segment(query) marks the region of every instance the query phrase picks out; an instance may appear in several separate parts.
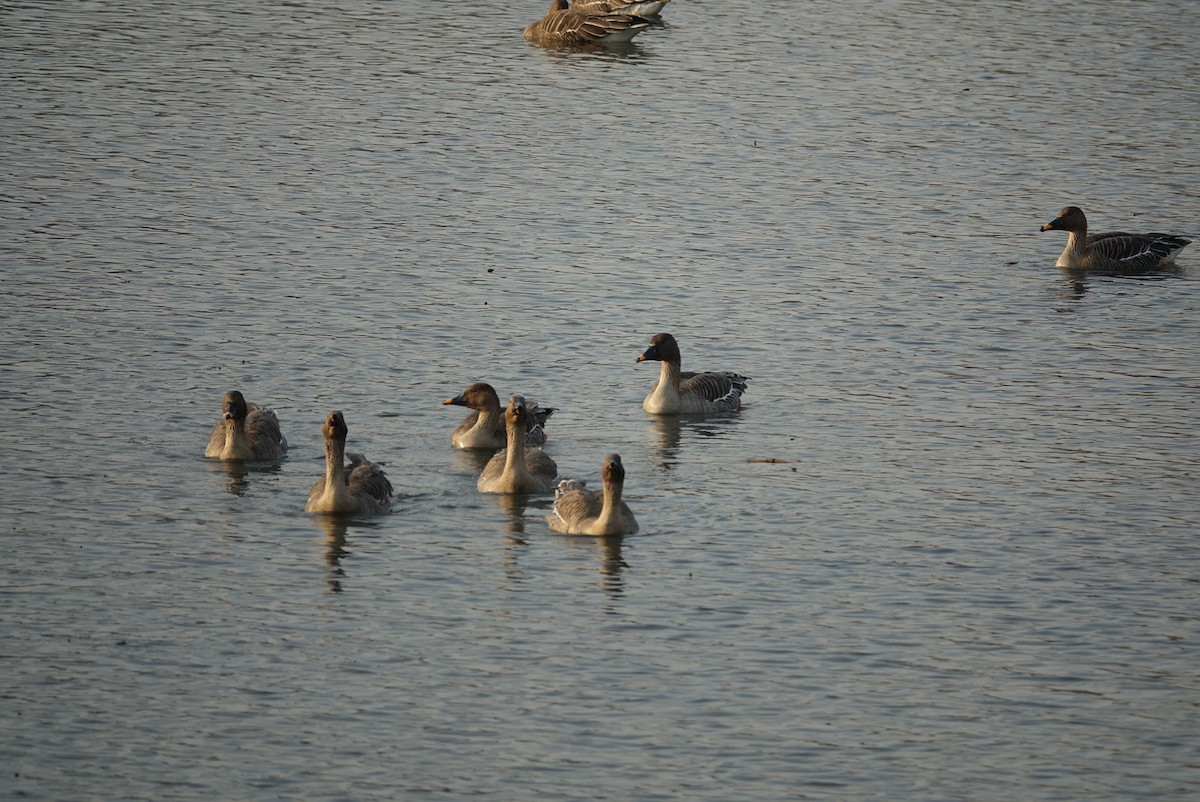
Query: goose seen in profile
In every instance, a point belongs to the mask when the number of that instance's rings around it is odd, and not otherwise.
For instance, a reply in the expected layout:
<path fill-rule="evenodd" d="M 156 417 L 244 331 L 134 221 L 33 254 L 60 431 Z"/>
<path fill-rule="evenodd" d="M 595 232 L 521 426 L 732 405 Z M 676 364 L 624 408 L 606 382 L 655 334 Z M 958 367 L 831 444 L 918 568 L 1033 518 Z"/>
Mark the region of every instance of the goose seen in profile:
<path fill-rule="evenodd" d="M 1040 231 L 1063 230 L 1068 232 L 1067 244 L 1055 264 L 1059 267 L 1133 272 L 1157 268 L 1173 261 L 1175 256 L 1191 241 L 1180 236 L 1158 233 L 1134 234 L 1123 232 L 1111 232 L 1088 235 L 1086 217 L 1080 207 L 1070 206 L 1062 209 L 1058 217 L 1042 226 Z"/>
<path fill-rule="evenodd" d="M 658 382 L 643 402 L 643 410 L 653 414 L 695 414 L 737 411 L 742 407 L 741 396 L 747 389 L 748 377 L 732 372 L 682 372 L 681 367 L 681 354 L 675 338 L 670 333 L 659 333 L 652 337 L 649 348 L 635 361 L 659 361 L 661 365 Z"/>
<path fill-rule="evenodd" d="M 286 455 L 288 445 L 280 430 L 278 419 L 273 410 L 247 401 L 240 391 L 228 391 L 224 397 L 222 407 L 223 417 L 213 428 L 204 456 L 225 460 L 262 461 L 278 460 Z"/>
<path fill-rule="evenodd" d="M 589 491 L 579 482 L 565 480 L 559 484 L 552 513 L 546 519 L 550 529 L 559 533 L 604 536 L 635 534 L 638 530 L 637 521 L 629 507 L 622 500 L 625 472 L 619 455 L 614 453 L 606 456 L 602 470 L 603 491 Z"/>
<path fill-rule="evenodd" d="M 333 411 L 327 416 L 323 429 L 326 459 L 326 474 L 312 486 L 305 508 L 306 512 L 322 513 L 381 514 L 390 511 L 393 487 L 380 464 L 369 461 L 360 453 L 345 454 L 345 446 L 348 429 L 341 411 Z M 342 464 L 348 455 L 351 465 Z"/>
<path fill-rule="evenodd" d="M 495 390 L 490 384 L 478 382 L 472 384 L 457 396 L 444 400 L 442 404 L 464 406 L 473 410 L 460 424 L 451 435 L 451 443 L 457 449 L 498 449 L 506 446 L 505 414 Z M 555 409 L 529 402 L 525 443 L 531 446 L 541 446 L 546 440 L 545 424 Z"/>
<path fill-rule="evenodd" d="M 524 36 L 526 40 L 542 46 L 553 47 L 571 47 L 625 43 L 650 26 L 650 21 L 640 17 L 627 14 L 592 14 L 570 9 L 567 0 L 552 0 L 547 15 L 541 19 L 524 27 Z"/>
<path fill-rule="evenodd" d="M 526 446 L 525 434 L 528 429 L 530 413 L 523 397 L 514 395 L 510 397 L 505 417 L 507 443 L 505 448 L 495 453 L 482 470 L 477 483 L 478 490 L 485 493 L 514 494 L 540 494 L 550 492 L 557 474 L 557 467 L 553 459 L 539 448 Z"/>

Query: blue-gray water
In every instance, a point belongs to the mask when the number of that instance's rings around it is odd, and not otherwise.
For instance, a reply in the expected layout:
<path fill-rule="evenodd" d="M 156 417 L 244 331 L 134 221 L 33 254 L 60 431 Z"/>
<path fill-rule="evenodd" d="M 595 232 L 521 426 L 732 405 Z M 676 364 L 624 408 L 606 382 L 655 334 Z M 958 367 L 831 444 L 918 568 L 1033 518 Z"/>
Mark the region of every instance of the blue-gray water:
<path fill-rule="evenodd" d="M 1200 23 L 1193 3 L 771 3 L 674 0 L 658 26 L 618 53 L 554 53 L 526 45 L 520 31 L 546 3 L 160 3 L 30 2 L 0 7 L 3 309 L 3 540 L 8 555 L 0 595 L 0 797 L 18 799 L 1182 800 L 1200 795 L 1200 448 L 1200 243 L 1184 251 L 1176 268 L 1148 278 L 1069 276 L 1054 268 L 1064 235 L 1037 231 L 1066 204 L 1082 205 L 1094 226 L 1200 235 Z M 609 541 L 548 533 L 546 497 L 514 502 L 474 491 L 475 462 L 448 447 L 462 411 L 439 403 L 477 379 L 557 407 L 548 448 L 564 474 L 597 480 L 604 453 L 620 452 L 641 534 Z M 391 516 L 338 523 L 301 512 L 308 488 L 321 472 L 320 422 L 330 408 L 346 412 L 352 447 L 386 463 L 399 495 Z M 639 408 L 657 369 L 633 362 L 658 330 L 679 338 L 686 368 L 737 370 L 754 377 L 741 415 L 680 422 L 651 419 Z M 276 408 L 293 452 L 276 467 L 233 469 L 201 456 L 225 390 Z"/>

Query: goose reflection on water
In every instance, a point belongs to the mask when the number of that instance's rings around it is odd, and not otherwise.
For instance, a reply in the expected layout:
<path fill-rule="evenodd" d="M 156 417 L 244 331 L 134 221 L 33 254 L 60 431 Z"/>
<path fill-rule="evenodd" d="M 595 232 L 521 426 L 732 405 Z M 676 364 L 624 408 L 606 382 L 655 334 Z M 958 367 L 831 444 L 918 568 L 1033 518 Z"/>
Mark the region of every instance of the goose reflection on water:
<path fill-rule="evenodd" d="M 649 62 L 653 57 L 653 50 L 646 47 L 638 40 L 627 42 L 612 43 L 604 45 L 578 45 L 538 46 L 536 49 L 558 65 L 567 68 L 592 69 L 599 67 L 605 69 L 622 67 Z"/>
<path fill-rule="evenodd" d="M 252 476 L 266 476 L 280 474 L 283 467 L 281 463 L 270 463 L 256 464 L 231 461 L 209 461 L 213 475 L 225 479 L 223 488 L 225 492 L 238 497 L 244 497 L 248 494 L 253 483 Z"/>
<path fill-rule="evenodd" d="M 527 522 L 531 517 L 537 522 L 534 528 L 536 532 L 542 530 L 541 521 L 545 514 L 550 511 L 553 502 L 551 498 L 514 494 L 489 494 L 484 496 L 492 501 L 507 517 L 507 531 L 518 538 L 524 546 L 527 532 Z"/>
<path fill-rule="evenodd" d="M 606 590 L 622 594 L 624 590 L 622 572 L 629 567 L 623 556 L 623 550 L 624 536 L 600 536 L 594 541 L 598 548 L 599 566 L 600 573 L 604 578 L 604 586 Z"/>
<path fill-rule="evenodd" d="M 322 516 L 312 519 L 319 521 L 325 534 L 324 547 L 324 562 L 328 569 L 326 573 L 326 582 L 331 592 L 340 594 L 343 590 L 342 581 L 346 576 L 346 572 L 342 565 L 342 561 L 351 553 L 346 546 L 347 540 L 348 522 L 343 518 L 332 516 Z"/>
<path fill-rule="evenodd" d="M 348 535 L 355 529 L 361 537 L 381 527 L 377 521 L 334 515 L 321 515 L 308 518 L 322 535 L 322 562 L 326 566 L 325 581 L 331 593 L 340 593 L 344 591 L 343 583 L 349 576 L 344 563 L 355 555 Z"/>
<path fill-rule="evenodd" d="M 477 478 L 496 451 L 483 449 L 456 449 L 454 453 L 459 461 L 465 467 Z"/>
<path fill-rule="evenodd" d="M 621 535 L 599 536 L 556 535 L 557 539 L 569 547 L 586 550 L 594 556 L 600 576 L 600 586 L 609 597 L 615 600 L 621 598 L 625 592 L 624 571 L 630 567 L 624 557 L 624 543 L 626 536 Z"/>
<path fill-rule="evenodd" d="M 1079 301 L 1098 284 L 1114 281 L 1147 282 L 1158 282 L 1185 278 L 1185 269 L 1173 264 L 1149 271 L 1144 270 L 1118 271 L 1103 269 L 1073 268 L 1059 267 L 1062 279 L 1056 294 L 1060 300 L 1073 302 L 1069 305 L 1056 307 L 1058 312 L 1076 312 L 1079 307 L 1073 303 Z"/>
<path fill-rule="evenodd" d="M 530 500 L 528 496 L 508 494 L 490 494 L 485 497 L 492 500 L 508 519 L 507 530 L 514 535 L 524 535 L 526 531 L 525 524 L 527 508 Z"/>
<path fill-rule="evenodd" d="M 733 427 L 741 423 L 741 418 L 735 413 L 717 413 L 703 416 L 652 416 L 648 421 L 650 429 L 656 439 L 655 450 L 659 458 L 658 467 L 664 471 L 670 471 L 677 464 L 680 450 L 683 445 L 699 438 L 710 438 L 723 439 L 733 432 Z"/>

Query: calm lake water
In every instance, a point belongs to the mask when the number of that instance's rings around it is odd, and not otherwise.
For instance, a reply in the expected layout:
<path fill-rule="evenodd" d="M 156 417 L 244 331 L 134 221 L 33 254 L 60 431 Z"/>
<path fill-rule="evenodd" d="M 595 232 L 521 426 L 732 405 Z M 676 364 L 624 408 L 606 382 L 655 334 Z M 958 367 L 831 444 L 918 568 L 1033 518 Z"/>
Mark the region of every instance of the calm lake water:
<path fill-rule="evenodd" d="M 1184 251 L 1176 268 L 1146 277 L 1070 276 L 1053 267 L 1065 238 L 1037 230 L 1067 204 L 1083 206 L 1094 226 L 1200 235 L 1200 22 L 1194 2 L 1004 4 L 676 2 L 631 46 L 615 52 L 553 52 L 526 45 L 520 31 L 546 4 L 162 2 L 23 2 L 0 7 L 3 309 L 3 529 L 8 559 L 0 592 L 0 797 L 36 800 L 798 800 L 1179 800 L 1200 797 L 1200 243 Z M 478 379 L 556 407 L 548 447 L 563 474 L 598 481 L 604 453 L 620 452 L 641 534 L 616 540 L 557 536 L 545 527 L 549 498 L 505 499 L 475 492 L 476 461 L 448 446 L 463 411 L 439 403 Z M 321 422 L 331 408 L 345 411 L 351 447 L 385 462 L 399 494 L 393 515 L 347 522 L 302 513 L 307 490 L 322 471 Z M 753 377 L 740 415 L 684 420 L 655 420 L 639 408 L 658 371 L 634 360 L 657 331 L 675 333 L 688 369 L 736 370 Z M 201 456 L 227 389 L 275 407 L 293 450 L 278 466 L 224 466 Z"/>

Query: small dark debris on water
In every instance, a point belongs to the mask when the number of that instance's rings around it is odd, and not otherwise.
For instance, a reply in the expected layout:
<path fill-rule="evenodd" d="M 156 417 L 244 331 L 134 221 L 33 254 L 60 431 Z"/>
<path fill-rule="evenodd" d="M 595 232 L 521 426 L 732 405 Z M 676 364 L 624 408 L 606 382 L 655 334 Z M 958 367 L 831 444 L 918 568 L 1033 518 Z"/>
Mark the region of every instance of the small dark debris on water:
<path fill-rule="evenodd" d="M 749 463 L 785 464 L 791 461 L 789 460 L 779 458 L 752 458 L 746 461 Z"/>

